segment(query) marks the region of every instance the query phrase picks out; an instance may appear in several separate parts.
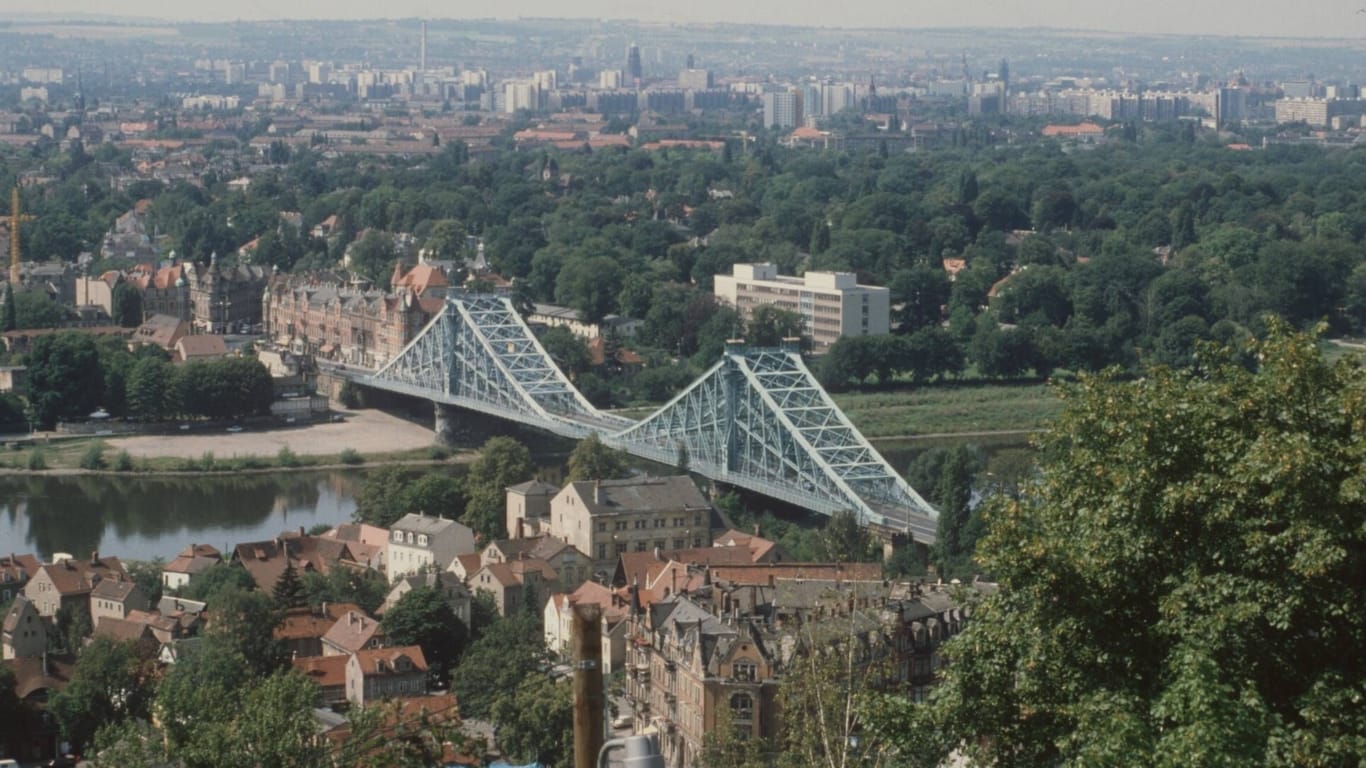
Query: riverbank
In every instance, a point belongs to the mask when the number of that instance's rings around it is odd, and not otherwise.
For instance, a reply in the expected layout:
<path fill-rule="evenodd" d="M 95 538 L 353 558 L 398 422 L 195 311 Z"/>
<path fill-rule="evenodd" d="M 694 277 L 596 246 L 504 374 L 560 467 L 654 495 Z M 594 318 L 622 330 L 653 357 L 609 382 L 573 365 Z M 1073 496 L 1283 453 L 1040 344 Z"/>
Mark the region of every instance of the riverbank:
<path fill-rule="evenodd" d="M 150 474 L 183 475 L 327 470 L 391 464 L 426 465 L 472 462 L 475 452 L 456 452 L 434 445 L 434 431 L 378 410 L 347 411 L 343 420 L 306 426 L 268 429 L 246 429 L 236 432 L 82 438 L 50 438 L 41 434 L 16 449 L 0 454 L 0 474 L 21 474 L 40 471 L 51 474 Z"/>

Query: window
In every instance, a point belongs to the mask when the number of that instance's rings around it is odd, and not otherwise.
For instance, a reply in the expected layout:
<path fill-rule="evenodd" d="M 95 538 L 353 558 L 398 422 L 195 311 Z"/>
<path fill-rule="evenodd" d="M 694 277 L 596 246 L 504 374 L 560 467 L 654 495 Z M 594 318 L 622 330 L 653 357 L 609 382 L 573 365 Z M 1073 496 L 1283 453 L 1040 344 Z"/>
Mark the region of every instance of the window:
<path fill-rule="evenodd" d="M 392 535 L 393 541 L 398 543 L 402 543 L 403 539 L 403 532 L 398 530 L 394 530 Z"/>
<path fill-rule="evenodd" d="M 642 541 L 637 541 L 635 545 L 635 552 L 642 552 L 646 551 L 646 542 Z"/>
<path fill-rule="evenodd" d="M 428 537 L 425 535 L 419 535 L 417 543 L 421 546 L 427 546 L 428 541 Z"/>
<path fill-rule="evenodd" d="M 675 517 L 673 520 L 673 527 L 683 527 L 686 523 L 686 518 L 682 517 Z"/>
<path fill-rule="evenodd" d="M 411 532 L 407 532 L 407 543 L 411 545 L 414 543 L 414 534 Z"/>
<path fill-rule="evenodd" d="M 757 665 L 751 662 L 736 662 L 733 666 L 733 675 L 736 680 L 753 682 L 756 679 Z"/>
<path fill-rule="evenodd" d="M 601 533 L 607 531 L 607 524 L 604 520 L 597 523 L 597 531 Z"/>
<path fill-rule="evenodd" d="M 686 540 L 682 538 L 675 538 L 673 541 L 673 548 L 676 550 L 680 550 L 686 548 Z"/>
<path fill-rule="evenodd" d="M 665 540 L 656 540 L 653 544 L 655 548 L 662 550 L 665 548 Z"/>
<path fill-rule="evenodd" d="M 607 549 L 606 544 L 598 544 L 597 547 L 597 559 L 602 560 L 606 559 L 607 555 L 606 553 Z"/>
<path fill-rule="evenodd" d="M 730 703 L 731 712 L 733 720 L 738 723 L 748 723 L 752 721 L 753 717 L 753 699 L 751 695 L 747 693 L 736 693 L 731 696 Z"/>

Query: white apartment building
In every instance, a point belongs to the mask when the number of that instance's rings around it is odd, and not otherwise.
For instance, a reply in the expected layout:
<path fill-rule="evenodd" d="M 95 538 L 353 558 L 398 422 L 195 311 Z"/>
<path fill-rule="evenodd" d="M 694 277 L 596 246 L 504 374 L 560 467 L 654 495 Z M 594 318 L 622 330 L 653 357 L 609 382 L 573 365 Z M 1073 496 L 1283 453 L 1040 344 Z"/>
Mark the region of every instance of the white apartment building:
<path fill-rule="evenodd" d="M 438 571 L 445 570 L 458 555 L 478 552 L 472 530 L 459 522 L 442 518 L 408 513 L 390 527 L 386 557 L 390 585 L 404 577 L 429 568 Z"/>
<path fill-rule="evenodd" d="M 853 273 L 827 272 L 807 272 L 803 277 L 781 276 L 773 264 L 735 264 L 731 276 L 719 275 L 714 276 L 714 295 L 737 309 L 746 322 L 756 306 L 769 304 L 800 314 L 805 320 L 815 351 L 824 351 L 842 336 L 877 335 L 890 333 L 890 291 L 884 287 L 859 285 Z"/>

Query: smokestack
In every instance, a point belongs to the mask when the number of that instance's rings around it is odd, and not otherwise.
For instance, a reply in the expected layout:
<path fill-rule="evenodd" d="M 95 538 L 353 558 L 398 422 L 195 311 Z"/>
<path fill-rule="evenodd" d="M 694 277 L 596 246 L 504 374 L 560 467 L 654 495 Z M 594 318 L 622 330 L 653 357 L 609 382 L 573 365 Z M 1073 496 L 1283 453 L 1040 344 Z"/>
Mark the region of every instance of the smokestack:
<path fill-rule="evenodd" d="M 427 23 L 424 19 L 421 24 L 420 54 L 419 67 L 419 71 L 424 72 L 427 70 Z"/>

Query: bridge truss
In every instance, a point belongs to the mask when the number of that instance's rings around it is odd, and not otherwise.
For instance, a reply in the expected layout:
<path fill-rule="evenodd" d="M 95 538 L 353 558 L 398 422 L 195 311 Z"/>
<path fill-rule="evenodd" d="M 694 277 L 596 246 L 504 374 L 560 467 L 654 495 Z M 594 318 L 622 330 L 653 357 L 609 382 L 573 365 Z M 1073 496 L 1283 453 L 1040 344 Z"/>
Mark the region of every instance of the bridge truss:
<path fill-rule="evenodd" d="M 688 464 L 688 470 L 826 514 L 850 509 L 866 522 L 907 532 L 922 544 L 935 541 L 937 513 L 868 443 L 821 388 L 794 349 L 728 347 L 722 360 L 674 399 L 637 423 L 594 408 L 562 373 L 505 297 L 465 293 L 448 299 L 444 308 L 400 354 L 373 375 L 358 378 L 359 383 L 494 415 L 568 437 L 581 438 L 596 432 L 604 443 L 642 457 L 672 465 Z"/>

